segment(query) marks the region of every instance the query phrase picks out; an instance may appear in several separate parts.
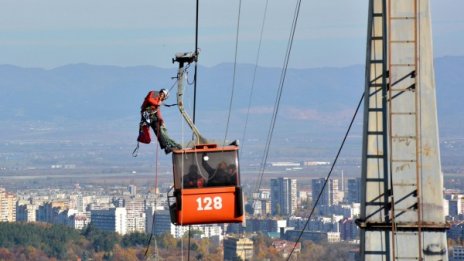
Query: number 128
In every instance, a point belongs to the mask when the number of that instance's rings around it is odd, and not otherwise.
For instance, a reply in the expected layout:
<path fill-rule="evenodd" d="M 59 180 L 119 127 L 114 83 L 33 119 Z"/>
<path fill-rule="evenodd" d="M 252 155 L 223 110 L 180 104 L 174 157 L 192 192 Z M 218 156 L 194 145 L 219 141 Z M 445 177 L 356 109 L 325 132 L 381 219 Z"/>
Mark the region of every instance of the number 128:
<path fill-rule="evenodd" d="M 205 198 L 200 197 L 196 199 L 198 205 L 197 210 L 198 211 L 202 211 L 217 210 L 222 209 L 222 198 L 218 196 L 213 198 L 209 197 L 203 197 Z"/>

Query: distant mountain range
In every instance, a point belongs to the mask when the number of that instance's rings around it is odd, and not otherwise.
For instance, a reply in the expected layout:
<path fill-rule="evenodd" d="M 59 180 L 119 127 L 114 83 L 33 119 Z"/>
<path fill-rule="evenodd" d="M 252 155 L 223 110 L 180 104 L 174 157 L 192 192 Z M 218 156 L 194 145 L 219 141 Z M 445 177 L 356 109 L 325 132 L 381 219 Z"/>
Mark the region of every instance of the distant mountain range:
<path fill-rule="evenodd" d="M 0 140 L 5 141 L 12 139 L 96 139 L 126 141 L 132 144 L 136 136 L 140 105 L 147 92 L 152 89 L 171 88 L 176 81 L 171 78 L 177 74 L 177 68 L 160 68 L 152 66 L 123 67 L 82 64 L 72 64 L 48 70 L 37 68 L 24 68 L 8 65 L 0 65 Z M 311 139 L 340 141 L 362 94 L 364 86 L 364 65 L 338 68 L 289 69 L 287 75 L 274 137 L 282 144 L 288 144 L 290 138 L 298 145 L 298 140 Z M 199 66 L 196 111 L 197 126 L 208 138 L 224 139 L 233 81 L 233 64 L 221 64 L 213 67 Z M 464 96 L 464 57 L 442 57 L 435 60 L 438 105 L 441 136 L 462 136 L 464 118 L 462 100 Z M 256 75 L 247 128 L 249 140 L 264 140 L 267 134 L 281 72 L 280 68 L 257 67 Z M 231 115 L 229 121 L 228 139 L 242 138 L 247 113 L 254 70 L 254 65 L 238 64 L 237 69 Z M 169 128 L 175 139 L 190 139 L 187 128 L 182 129 L 182 121 L 175 106 L 162 109 Z M 193 100 L 193 85 L 186 85 L 185 103 L 191 115 Z M 359 114 L 353 135 L 360 136 L 362 114 Z M 194 71 L 192 65 L 188 71 L 188 81 L 192 84 Z M 174 87 L 167 103 L 176 103 Z"/>

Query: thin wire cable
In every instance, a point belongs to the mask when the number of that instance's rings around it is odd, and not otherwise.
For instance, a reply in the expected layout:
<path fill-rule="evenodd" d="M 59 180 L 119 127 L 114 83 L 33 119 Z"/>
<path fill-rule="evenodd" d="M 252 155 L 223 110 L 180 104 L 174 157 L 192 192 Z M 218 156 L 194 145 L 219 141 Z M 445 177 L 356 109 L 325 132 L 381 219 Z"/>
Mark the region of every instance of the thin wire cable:
<path fill-rule="evenodd" d="M 183 190 L 183 181 L 184 173 L 185 159 L 182 155 L 181 162 L 181 174 L 180 185 Z M 181 140 L 183 145 L 185 143 L 185 139 L 184 138 L 185 134 L 184 130 L 186 126 L 185 125 L 185 121 L 182 119 L 180 119 L 181 123 Z M 184 259 L 184 241 L 182 237 L 181 239 L 181 255 L 183 261 Z M 184 212 L 181 212 L 181 217 L 179 218 L 183 219 Z M 188 250 L 188 255 L 190 255 L 190 246 Z M 190 260 L 188 259 L 187 259 L 188 261 Z"/>
<path fill-rule="evenodd" d="M 252 100 L 253 95 L 254 91 L 256 77 L 259 61 L 262 43 L 264 29 L 267 15 L 268 5 L 269 0 L 266 0 L 263 15 L 263 17 L 260 30 L 260 35 L 255 63 L 250 91 L 246 116 L 242 138 L 242 141 L 240 145 L 240 155 L 241 153 L 242 155 L 244 146 L 246 134 L 247 132 L 247 128 L 249 117 Z M 241 237 L 243 233 L 243 228 L 239 233 Z M 245 251 L 245 249 L 242 250 Z"/>
<path fill-rule="evenodd" d="M 242 0 L 239 0 L 238 14 L 237 23 L 236 33 L 235 46 L 235 53 L 233 71 L 233 75 L 231 92 L 229 106 L 227 121 L 223 144 L 225 145 L 228 134 L 230 119 L 232 108 L 234 94 L 236 75 L 237 56 L 238 52 L 238 43 L 240 27 L 241 7 Z"/>
<path fill-rule="evenodd" d="M 197 80 L 197 61 L 195 61 L 194 74 L 194 78 L 193 103 L 193 124 L 195 124 L 196 114 L 196 100 Z M 198 24 L 199 4 L 199 0 L 197 0 L 196 3 L 196 20 L 195 41 L 195 51 L 197 55 L 197 60 L 198 58 L 198 52 L 197 54 L 198 46 Z M 191 243 L 190 242 L 191 231 L 191 227 L 189 224 L 188 229 L 188 259 L 186 260 L 190 260 L 190 247 Z M 194 139 L 194 135 L 192 135 L 192 140 Z"/>
<path fill-rule="evenodd" d="M 174 82 L 170 87 L 168 91 L 169 94 L 174 87 L 175 87 L 179 80 L 180 79 L 176 79 L 176 81 L 174 81 Z"/>
<path fill-rule="evenodd" d="M 364 91 L 359 101 L 356 109 L 344 137 L 334 160 L 323 185 L 313 206 L 305 224 L 298 237 L 287 259 L 287 261 L 290 259 L 293 253 L 305 230 L 308 225 L 311 218 L 320 199 L 329 180 L 335 166 L 338 160 L 340 154 L 343 148 L 350 131 L 358 113 L 359 109 L 360 108 L 365 95 Z"/>
<path fill-rule="evenodd" d="M 248 105 L 245 121 L 244 129 L 242 137 L 241 148 L 240 153 L 241 151 L 242 154 L 245 141 L 246 134 L 247 132 L 247 128 L 249 117 L 252 100 L 253 95 L 254 91 L 256 77 L 260 56 L 263 35 L 267 14 L 268 4 L 269 0 L 266 0 L 263 18 L 261 26 L 260 37 L 258 47 L 253 74 L 251 88 L 249 96 Z"/>
<path fill-rule="evenodd" d="M 189 224 L 188 229 L 188 253 L 187 260 L 190 260 L 190 253 L 191 237 L 191 227 Z"/>
<path fill-rule="evenodd" d="M 261 169 L 261 173 L 260 173 L 255 191 L 258 192 L 261 186 L 269 154 L 270 146 L 272 139 L 277 117 L 279 110 L 283 89 L 286 77 L 287 70 L 293 43 L 295 33 L 301 4 L 301 0 L 298 0 L 296 4 L 295 10 L 290 33 L 288 41 L 287 46 L 283 67 L 281 73 L 278 90 L 274 106 L 274 109 L 269 130 L 268 131 L 267 139 L 265 147 L 265 151 L 262 162 Z"/>
<path fill-rule="evenodd" d="M 153 237 L 153 232 L 155 227 L 156 215 L 157 201 L 156 190 L 158 186 L 158 173 L 159 147 L 157 142 L 156 144 L 157 150 L 156 148 L 155 165 L 155 185 L 154 183 L 155 191 L 155 197 L 153 214 L 152 221 L 152 227 L 150 232 L 150 236 L 148 241 L 147 246 L 145 253 L 145 256 L 146 258 L 151 244 L 151 241 Z M 156 238 L 155 240 L 155 245 L 156 243 Z"/>
<path fill-rule="evenodd" d="M 196 3 L 196 15 L 195 34 L 195 49 L 196 57 L 194 71 L 194 84 L 193 103 L 193 122 L 195 125 L 196 113 L 196 107 L 197 87 L 197 67 L 198 61 L 198 35 L 199 29 L 198 31 L 199 19 L 199 0 L 197 0 Z"/>
<path fill-rule="evenodd" d="M 153 236 L 153 232 L 155 224 L 156 218 L 156 212 L 157 202 L 157 198 L 155 197 L 155 207 L 152 220 L 152 231 L 150 232 L 150 236 L 148 241 L 146 250 L 144 255 L 145 255 L 146 258 L 150 247 L 150 246 Z M 159 150 L 159 146 L 157 145 L 156 153 L 155 170 L 155 191 L 158 186 L 158 168 Z M 177 78 L 174 82 L 169 89 L 168 93 L 172 92 L 171 91 L 178 82 L 180 80 Z M 184 69 L 184 70 L 185 71 L 187 68 Z M 155 238 L 155 242 L 156 244 L 156 240 Z M 157 143 L 158 145 L 158 140 Z"/>

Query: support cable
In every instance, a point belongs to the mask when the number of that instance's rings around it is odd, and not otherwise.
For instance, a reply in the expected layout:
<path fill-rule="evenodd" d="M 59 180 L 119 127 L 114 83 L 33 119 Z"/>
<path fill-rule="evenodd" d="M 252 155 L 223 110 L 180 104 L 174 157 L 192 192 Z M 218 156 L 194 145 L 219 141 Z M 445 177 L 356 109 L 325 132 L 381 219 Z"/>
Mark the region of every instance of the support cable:
<path fill-rule="evenodd" d="M 338 160 L 340 154 L 343 148 L 349 133 L 356 118 L 358 112 L 363 100 L 365 95 L 363 91 L 363 94 L 360 99 L 357 106 L 348 128 L 334 160 L 323 185 L 313 206 L 305 224 L 298 237 L 286 261 L 290 260 L 291 257 L 298 243 L 301 239 L 304 232 L 307 227 L 312 216 L 315 210 L 327 184 L 335 166 Z"/>
<path fill-rule="evenodd" d="M 155 162 L 155 185 L 154 183 L 155 191 L 155 196 L 154 207 L 153 212 L 152 223 L 149 240 L 148 241 L 146 250 L 144 255 L 147 257 L 148 253 L 151 243 L 153 237 L 153 233 L 155 226 L 156 216 L 157 200 L 156 189 L 158 186 L 158 173 L 159 153 L 159 147 L 157 142 L 156 148 L 157 147 L 156 151 Z M 156 243 L 156 237 L 155 239 L 155 245 Z"/>
<path fill-rule="evenodd" d="M 277 116 L 279 111 L 280 103 L 286 76 L 289 61 L 293 43 L 295 33 L 301 5 L 301 0 L 298 0 L 295 8 L 294 15 L 292 23 L 291 30 L 288 41 L 286 53 L 283 67 L 281 73 L 276 99 L 274 105 L 274 109 L 269 130 L 268 131 L 267 139 L 265 147 L 265 150 L 262 162 L 261 169 L 256 188 L 255 192 L 259 192 L 260 187 L 261 187 L 265 169 L 267 163 L 269 152 L 270 146 L 272 139 Z"/>
<path fill-rule="evenodd" d="M 260 37 L 258 47 L 253 74 L 251 88 L 248 102 L 248 106 L 245 121 L 244 131 L 243 132 L 241 146 L 241 153 L 243 150 L 243 148 L 247 131 L 247 128 L 249 117 L 253 94 L 254 92 L 255 83 L 257 71 L 258 66 L 259 62 L 263 35 L 265 23 L 267 15 L 268 4 L 269 0 L 266 0 L 264 11 L 264 13 L 261 26 Z"/>
<path fill-rule="evenodd" d="M 176 86 L 179 80 L 180 79 L 176 79 L 176 81 L 174 81 L 174 82 L 170 87 L 168 90 L 168 93 L 170 93 L 172 89 Z"/>
<path fill-rule="evenodd" d="M 155 197 L 155 203 L 152 221 L 152 227 L 150 235 L 145 253 L 145 258 L 147 256 L 153 236 L 153 232 L 155 223 L 156 212 L 157 202 L 157 197 Z M 196 15 L 195 38 L 195 51 L 198 58 L 198 30 L 199 4 L 199 0 L 196 0 Z M 194 90 L 193 113 L 193 122 L 195 123 L 196 102 L 197 72 L 197 60 L 195 60 L 194 83 Z M 158 166 L 159 148 L 156 151 L 156 158 L 155 165 L 156 163 L 155 172 L 155 191 L 158 186 Z M 190 227 L 189 225 L 188 236 L 188 260 L 190 260 Z M 169 93 L 178 82 L 184 80 L 177 78 L 169 89 Z M 187 66 L 184 70 L 185 73 L 189 66 Z M 155 241 L 156 243 L 156 238 Z"/>
<path fill-rule="evenodd" d="M 145 255 L 146 258 L 149 250 L 149 248 L 153 237 L 154 223 L 155 225 L 156 215 L 157 199 L 155 196 L 155 203 L 154 201 L 155 207 L 153 214 L 152 223 L 152 229 L 150 233 L 150 236 L 148 241 L 146 250 L 144 255 Z M 155 165 L 156 163 L 155 170 L 155 189 L 157 188 L 158 184 L 158 167 L 159 151 L 159 147 L 157 146 L 158 149 L 156 149 L 156 156 Z M 179 79 L 176 79 L 169 89 L 168 93 L 170 93 L 174 86 L 178 83 Z M 173 105 L 170 105 L 166 107 L 169 107 Z M 156 243 L 156 238 L 155 240 L 155 245 Z"/>
<path fill-rule="evenodd" d="M 195 123 L 196 115 L 196 101 L 197 81 L 197 67 L 198 60 L 197 62 L 198 56 L 198 38 L 199 12 L 199 0 L 196 0 L 196 15 L 195 34 L 195 51 L 196 55 L 194 73 L 194 80 L 193 107 L 193 119 L 192 117 L 193 123 Z"/>
<path fill-rule="evenodd" d="M 181 119 L 180 118 L 181 126 L 181 141 L 183 145 L 185 142 L 184 138 L 185 136 L 185 131 L 184 133 L 185 127 L 185 121 Z M 181 260 L 183 261 L 184 259 L 184 241 L 182 237 L 180 241 L 181 243 Z M 182 169 L 184 169 L 185 163 L 185 158 L 183 157 L 182 156 L 181 161 Z M 184 176 L 182 174 L 181 177 L 180 183 L 183 188 L 184 181 L 183 180 Z M 188 249 L 188 256 L 190 256 L 190 246 Z M 183 213 L 183 211 L 181 215 L 185 214 Z M 181 216 L 180 218 L 182 219 L 183 217 Z M 189 259 L 186 260 L 189 261 Z M 190 234 L 190 231 L 189 232 Z"/>
<path fill-rule="evenodd" d="M 261 24 L 260 35 L 255 63 L 250 91 L 246 116 L 243 133 L 240 146 L 240 153 L 243 153 L 243 149 L 245 141 L 246 134 L 247 132 L 247 128 L 249 117 L 252 100 L 253 95 L 254 91 L 257 70 L 259 62 L 262 43 L 264 28 L 266 20 L 269 0 L 266 0 L 263 14 L 263 18 Z M 244 255 L 245 249 L 242 250 L 242 255 Z M 243 232 L 241 229 L 240 236 L 242 236 Z"/>
<path fill-rule="evenodd" d="M 196 116 L 196 103 L 197 83 L 197 76 L 198 60 L 197 62 L 198 56 L 198 39 L 199 11 L 199 0 L 196 0 L 196 12 L 195 33 L 195 51 L 196 55 L 194 71 L 194 77 L 193 104 L 193 114 L 192 118 L 193 124 L 195 124 Z M 189 224 L 188 229 L 188 245 L 187 260 L 190 260 L 190 248 L 191 242 L 190 244 L 191 231 L 191 227 Z M 194 137 L 194 135 L 193 134 L 192 137 L 192 141 Z"/>
<path fill-rule="evenodd" d="M 226 128 L 223 144 L 225 145 L 228 134 L 230 119 L 232 108 L 234 94 L 236 75 L 237 56 L 238 50 L 238 43 L 240 27 L 241 7 L 242 0 L 239 0 L 238 12 L 237 23 L 236 31 L 235 48 L 234 62 L 233 71 L 233 75 L 231 92 L 229 106 Z"/>

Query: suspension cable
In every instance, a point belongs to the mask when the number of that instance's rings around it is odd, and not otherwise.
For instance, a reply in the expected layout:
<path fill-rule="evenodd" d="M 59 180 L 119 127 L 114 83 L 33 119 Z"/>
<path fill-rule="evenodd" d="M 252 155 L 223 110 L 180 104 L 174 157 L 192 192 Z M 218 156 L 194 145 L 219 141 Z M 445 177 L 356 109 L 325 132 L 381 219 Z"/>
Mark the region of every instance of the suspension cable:
<path fill-rule="evenodd" d="M 174 88 L 177 83 L 178 83 L 179 79 L 176 79 L 176 81 L 174 81 L 172 85 L 170 87 L 168 91 L 169 94 L 173 88 Z"/>
<path fill-rule="evenodd" d="M 199 11 L 199 0 L 196 0 L 196 12 L 195 33 L 195 51 L 196 55 L 194 71 L 194 80 L 193 101 L 193 119 L 192 117 L 193 124 L 195 124 L 196 116 L 196 104 L 197 84 L 197 76 L 198 60 L 197 62 L 198 56 L 198 39 Z M 190 260 L 190 250 L 191 242 L 190 244 L 191 231 L 191 227 L 189 224 L 188 229 L 188 247 L 187 260 Z M 194 136 L 195 135 L 192 135 L 192 140 Z"/>
<path fill-rule="evenodd" d="M 260 55 L 263 35 L 265 23 L 267 15 L 268 4 L 269 0 L 266 0 L 263 14 L 263 18 L 261 24 L 260 35 L 255 63 L 250 91 L 246 116 L 242 138 L 242 141 L 240 145 L 240 153 L 243 153 L 243 148 L 244 146 L 248 123 L 250 110 L 254 91 L 255 82 Z M 240 236 L 242 236 L 243 231 L 241 230 L 240 232 Z M 245 249 L 242 250 L 242 256 L 245 250 Z"/>
<path fill-rule="evenodd" d="M 155 203 L 152 221 L 152 227 L 150 235 L 145 253 L 145 258 L 147 256 L 153 236 L 153 232 L 155 224 L 156 211 L 157 205 L 157 198 L 155 195 Z M 197 72 L 197 60 L 195 61 L 194 78 L 194 86 L 193 109 L 193 122 L 195 123 L 196 102 Z M 198 30 L 199 4 L 199 0 L 196 0 L 196 8 L 195 43 L 195 50 L 198 58 Z M 156 150 L 155 173 L 155 192 L 158 185 L 158 165 L 159 149 Z M 190 227 L 189 225 L 188 235 L 189 239 L 188 240 L 188 260 L 190 260 Z M 184 80 L 177 78 L 171 86 L 168 92 L 170 92 L 178 82 Z M 185 73 L 189 66 L 187 66 L 184 70 Z M 156 238 L 155 241 L 156 243 Z"/>
<path fill-rule="evenodd" d="M 249 117 L 253 94 L 254 92 L 255 83 L 258 65 L 259 63 L 262 41 L 264 29 L 267 14 L 268 4 L 269 0 L 266 0 L 264 11 L 264 13 L 261 25 L 260 37 L 258 47 L 253 74 L 251 88 L 249 96 L 248 105 L 245 121 L 244 129 L 242 137 L 241 148 L 241 152 L 243 152 L 243 148 L 247 131 L 247 128 Z"/>
<path fill-rule="evenodd" d="M 194 71 L 194 83 L 193 102 L 193 119 L 192 117 L 193 123 L 195 123 L 196 115 L 196 103 L 197 83 L 197 78 L 198 50 L 198 35 L 199 15 L 199 0 L 196 0 L 196 14 L 195 33 L 195 51 L 196 55 Z"/>
<path fill-rule="evenodd" d="M 280 103 L 284 85 L 288 66 L 290 55 L 292 48 L 295 33 L 301 4 L 301 0 L 298 0 L 296 4 L 295 10 L 290 33 L 288 40 L 284 63 L 281 73 L 276 99 L 275 101 L 273 114 L 271 119 L 270 128 L 269 127 L 265 148 L 265 150 L 262 162 L 261 169 L 256 188 L 255 192 L 259 192 L 262 182 L 268 158 L 270 146 L 272 140 L 274 128 L 276 123 L 277 116 L 279 111 Z"/>
<path fill-rule="evenodd" d="M 153 212 L 152 223 L 149 240 L 148 239 L 147 247 L 145 252 L 145 256 L 146 258 L 150 247 L 153 236 L 153 232 L 155 227 L 156 216 L 157 202 L 157 196 L 156 192 L 158 185 L 158 173 L 159 153 L 159 148 L 158 143 L 156 143 L 156 147 L 157 147 L 156 151 L 155 162 L 155 185 L 154 183 L 155 191 L 155 195 L 154 208 Z M 156 237 L 155 239 L 155 245 L 156 243 Z"/>
<path fill-rule="evenodd" d="M 229 107 L 227 120 L 225 134 L 223 143 L 225 145 L 228 134 L 230 119 L 234 94 L 236 75 L 237 56 L 238 52 L 238 44 L 240 25 L 241 9 L 241 5 L 242 1 L 240 0 L 239 1 L 238 12 L 237 25 L 236 29 L 235 50 L 233 71 L 233 74 L 232 85 L 230 98 Z"/>
<path fill-rule="evenodd" d="M 310 220 L 321 197 L 327 184 L 335 166 L 338 160 L 340 154 L 343 148 L 349 133 L 356 118 L 358 112 L 363 100 L 365 95 L 364 91 L 359 101 L 356 109 L 344 137 L 338 151 L 330 169 L 325 179 L 324 183 L 312 208 L 304 226 L 299 235 L 287 259 L 287 261 L 290 259 L 298 243 L 301 239 L 304 232 L 308 225 Z"/>

